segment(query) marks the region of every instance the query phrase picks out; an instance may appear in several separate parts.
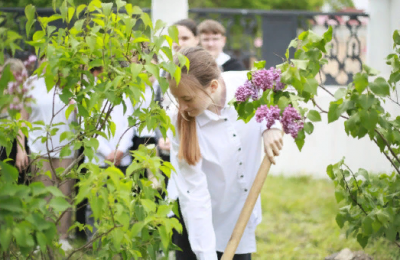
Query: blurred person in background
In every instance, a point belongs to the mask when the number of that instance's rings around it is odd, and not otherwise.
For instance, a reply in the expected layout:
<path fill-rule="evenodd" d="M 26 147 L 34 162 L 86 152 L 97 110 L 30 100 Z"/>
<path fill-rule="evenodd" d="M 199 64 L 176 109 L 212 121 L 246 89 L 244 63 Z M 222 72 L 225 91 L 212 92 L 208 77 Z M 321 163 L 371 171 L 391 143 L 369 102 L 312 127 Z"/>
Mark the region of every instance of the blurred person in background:
<path fill-rule="evenodd" d="M 9 109 L 13 109 L 17 110 L 21 112 L 21 119 L 27 120 L 27 115 L 22 107 L 23 107 L 21 100 L 17 97 L 18 93 L 22 94 L 28 91 L 28 86 L 24 84 L 28 76 L 28 73 L 24 64 L 21 60 L 13 58 L 8 58 L 0 70 L 0 76 L 2 70 L 9 65 L 10 69 L 14 76 L 14 81 L 9 82 L 4 94 L 12 95 L 16 96 L 15 97 L 12 104 L 11 103 Z M 24 135 L 20 129 L 17 137 L 13 141 L 11 153 L 7 157 L 7 153 L 5 147 L 0 147 L 0 160 L 3 161 L 7 159 L 11 159 L 8 163 L 17 168 L 20 174 L 19 173 L 18 183 L 21 184 L 25 182 L 25 177 L 26 169 L 29 164 L 28 153 L 29 155 L 29 150 L 26 139 Z M 2 110 L 4 111 L 0 111 L 0 124 L 6 123 L 2 120 L 11 118 L 10 117 L 7 107 Z M 3 133 L 5 138 L 9 137 L 7 133 Z"/>
<path fill-rule="evenodd" d="M 223 71 L 238 71 L 245 70 L 244 65 L 238 60 L 223 52 L 226 42 L 226 30 L 222 24 L 214 20 L 209 19 L 205 20 L 198 25 L 198 30 L 200 41 L 200 45 L 210 53 L 214 58 L 217 64 L 221 69 Z"/>
<path fill-rule="evenodd" d="M 197 28 L 197 25 L 193 20 L 189 19 L 183 19 L 173 24 L 177 27 L 179 34 L 178 38 L 179 40 L 179 46 L 182 47 L 194 47 L 199 45 L 199 40 Z M 178 44 L 174 43 L 174 47 L 176 48 Z"/>

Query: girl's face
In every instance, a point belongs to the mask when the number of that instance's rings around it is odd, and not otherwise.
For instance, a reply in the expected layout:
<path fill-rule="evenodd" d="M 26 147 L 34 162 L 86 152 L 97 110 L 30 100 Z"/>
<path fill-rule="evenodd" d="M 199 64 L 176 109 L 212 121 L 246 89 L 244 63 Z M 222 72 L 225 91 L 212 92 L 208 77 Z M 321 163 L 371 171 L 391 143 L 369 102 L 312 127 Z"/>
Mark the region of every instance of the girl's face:
<path fill-rule="evenodd" d="M 179 41 L 179 45 L 182 47 L 196 47 L 199 43 L 199 38 L 193 34 L 191 30 L 184 26 L 178 25 L 176 26 L 179 32 L 179 36 L 178 37 Z"/>
<path fill-rule="evenodd" d="M 218 87 L 218 80 L 213 80 L 209 86 L 205 88 L 195 86 L 191 88 L 190 84 L 194 85 L 194 82 L 190 80 L 186 79 L 186 77 L 182 77 L 178 87 L 176 85 L 174 80 L 170 80 L 170 90 L 172 94 L 178 102 L 180 112 L 184 112 L 191 117 L 195 117 L 199 115 L 205 111 L 203 110 L 209 109 L 214 103 L 213 101 L 216 90 Z"/>

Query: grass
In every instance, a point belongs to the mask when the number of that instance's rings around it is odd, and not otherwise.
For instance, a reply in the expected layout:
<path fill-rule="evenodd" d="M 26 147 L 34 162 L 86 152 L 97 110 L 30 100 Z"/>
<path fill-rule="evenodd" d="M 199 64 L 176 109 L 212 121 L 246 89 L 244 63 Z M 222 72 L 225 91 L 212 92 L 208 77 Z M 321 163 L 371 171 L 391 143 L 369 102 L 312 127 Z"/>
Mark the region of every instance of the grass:
<path fill-rule="evenodd" d="M 334 187 L 332 182 L 328 180 L 314 179 L 307 177 L 296 177 L 268 176 L 261 195 L 262 197 L 263 220 L 257 229 L 257 253 L 253 254 L 253 260 L 265 260 L 318 259 L 322 259 L 345 248 L 355 251 L 363 250 L 354 237 L 346 239 L 345 232 L 336 225 L 335 217 L 339 207 L 334 199 Z M 391 260 L 400 255 L 400 251 L 398 247 L 384 239 L 378 239 L 367 245 L 364 251 L 376 260 Z"/>
<path fill-rule="evenodd" d="M 355 251 L 362 250 L 355 238 L 346 239 L 344 232 L 336 224 L 335 217 L 339 207 L 334 199 L 334 187 L 332 182 L 328 180 L 314 179 L 305 176 L 299 177 L 268 176 L 261 195 L 262 199 L 263 219 L 257 230 L 257 253 L 253 254 L 253 260 L 322 260 L 326 257 L 345 248 Z M 379 239 L 370 243 L 364 251 L 376 260 L 391 260 L 396 258 L 400 260 L 400 250 L 393 244 L 384 239 Z M 88 260 L 95 259 L 91 253 L 77 253 L 72 259 Z M 83 245 L 85 241 L 78 239 L 72 242 L 75 249 Z"/>

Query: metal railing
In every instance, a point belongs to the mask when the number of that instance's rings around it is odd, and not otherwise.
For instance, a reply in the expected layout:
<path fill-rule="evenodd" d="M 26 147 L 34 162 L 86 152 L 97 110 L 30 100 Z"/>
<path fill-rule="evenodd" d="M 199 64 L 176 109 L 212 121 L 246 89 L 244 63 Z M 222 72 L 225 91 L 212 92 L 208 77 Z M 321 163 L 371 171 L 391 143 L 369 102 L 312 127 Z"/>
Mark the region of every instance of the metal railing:
<path fill-rule="evenodd" d="M 267 67 L 274 66 L 281 63 L 287 47 L 292 39 L 304 30 L 311 29 L 321 35 L 330 25 L 334 29 L 333 33 L 332 46 L 328 59 L 329 63 L 323 67 L 322 80 L 327 85 L 345 85 L 353 79 L 353 75 L 362 70 L 362 64 L 365 60 L 368 14 L 362 13 L 330 13 L 299 11 L 273 11 L 238 9 L 196 9 L 189 9 L 189 16 L 197 22 L 207 19 L 214 19 L 222 23 L 226 29 L 227 43 L 224 49 L 227 53 L 241 60 L 248 69 L 255 60 L 263 59 L 267 61 Z M 0 23 L 0 27 L 5 26 L 13 29 L 25 36 L 25 26 L 26 20 L 23 8 L 0 8 L 3 13 L 2 16 L 6 18 Z M 55 13 L 52 8 L 37 8 L 38 16 L 49 16 Z M 33 50 L 21 40 L 20 47 L 27 51 L 17 54 L 23 56 Z M 66 26 L 59 20 L 51 23 L 55 26 Z M 39 23 L 34 26 L 39 30 Z M 143 11 L 150 13 L 148 8 Z"/>

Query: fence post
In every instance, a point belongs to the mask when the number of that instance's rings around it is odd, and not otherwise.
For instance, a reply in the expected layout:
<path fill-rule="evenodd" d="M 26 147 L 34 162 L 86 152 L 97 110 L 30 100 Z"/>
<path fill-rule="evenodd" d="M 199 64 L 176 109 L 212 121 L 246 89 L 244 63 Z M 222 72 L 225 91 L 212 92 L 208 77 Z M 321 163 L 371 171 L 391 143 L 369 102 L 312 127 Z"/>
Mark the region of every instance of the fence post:
<path fill-rule="evenodd" d="M 273 14 L 263 15 L 262 18 L 263 43 L 262 48 L 262 59 L 266 61 L 266 67 L 268 68 L 274 66 L 283 62 L 282 58 L 285 57 L 285 53 L 288 46 L 291 40 L 295 38 L 297 34 L 297 16 L 293 15 Z"/>
<path fill-rule="evenodd" d="M 388 54 L 392 51 L 392 46 L 393 42 L 392 38 L 391 17 L 391 0 L 369 0 L 369 13 L 370 17 L 368 25 L 367 58 L 367 64 L 380 71 L 384 77 L 388 76 L 390 72 L 390 67 L 386 64 L 385 59 Z"/>

